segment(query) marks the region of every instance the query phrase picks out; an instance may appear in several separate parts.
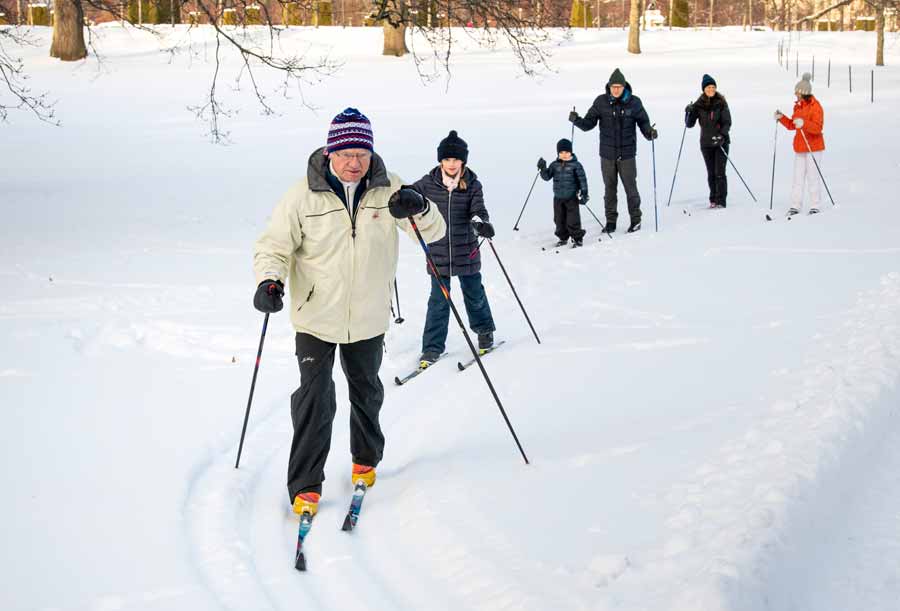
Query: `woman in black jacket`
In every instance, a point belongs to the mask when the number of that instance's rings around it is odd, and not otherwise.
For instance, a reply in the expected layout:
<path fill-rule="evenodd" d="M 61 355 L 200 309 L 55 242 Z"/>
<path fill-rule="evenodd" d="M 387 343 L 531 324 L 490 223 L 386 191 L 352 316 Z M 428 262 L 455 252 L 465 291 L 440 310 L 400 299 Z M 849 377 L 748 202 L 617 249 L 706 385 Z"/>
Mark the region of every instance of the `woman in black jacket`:
<path fill-rule="evenodd" d="M 728 152 L 730 143 L 729 133 L 732 121 L 727 101 L 717 90 L 716 82 L 709 74 L 704 74 L 701 85 L 702 93 L 697 100 L 685 108 L 685 125 L 691 129 L 699 120 L 700 128 L 700 147 L 707 168 L 710 208 L 726 208 L 727 186 L 726 169 Z"/>
<path fill-rule="evenodd" d="M 479 237 L 490 238 L 495 235 L 484 203 L 482 186 L 474 172 L 467 167 L 468 148 L 466 142 L 459 138 L 456 131 L 452 131 L 438 146 L 438 165 L 413 185 L 415 189 L 436 205 L 445 219 L 447 230 L 443 238 L 429 245 L 429 251 L 444 285 L 449 292 L 451 276 L 457 276 L 461 287 L 470 328 L 478 335 L 479 350 L 492 348 L 495 326 L 480 275 L 481 260 L 478 245 Z M 431 288 L 423 337 L 420 367 L 426 367 L 435 362 L 445 350 L 450 312 L 449 304 L 442 293 L 440 285 L 429 269 Z"/>

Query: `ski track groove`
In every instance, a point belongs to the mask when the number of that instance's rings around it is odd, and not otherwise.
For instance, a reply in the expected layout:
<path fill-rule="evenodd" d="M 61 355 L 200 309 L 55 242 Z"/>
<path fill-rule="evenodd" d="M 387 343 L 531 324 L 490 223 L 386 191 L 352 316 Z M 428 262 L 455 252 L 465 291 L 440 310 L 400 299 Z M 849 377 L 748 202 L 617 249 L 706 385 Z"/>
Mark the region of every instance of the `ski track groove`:
<path fill-rule="evenodd" d="M 584 603 L 567 588 L 553 587 L 551 592 L 544 586 L 541 593 L 531 592 L 537 584 L 546 584 L 546 568 L 541 563 L 531 564 L 525 552 L 519 550 L 495 531 L 488 532 L 482 524 L 481 516 L 467 512 L 460 518 L 455 513 L 438 510 L 438 505 L 453 506 L 452 498 L 417 488 L 409 494 L 399 496 L 398 503 L 408 508 L 409 518 L 399 526 L 409 533 L 408 541 L 429 541 L 428 548 L 437 552 L 419 562 L 414 559 L 422 554 L 420 546 L 410 546 L 400 557 L 409 558 L 408 563 L 419 575 L 441 575 L 446 582 L 444 590 L 456 592 L 461 602 L 446 607 L 495 611 L 499 609 L 584 609 Z M 484 553 L 468 547 L 465 541 L 479 541 L 488 552 Z"/>
<path fill-rule="evenodd" d="M 281 608 L 257 570 L 256 554 L 249 540 L 249 521 L 253 516 L 252 506 L 247 508 L 252 492 L 256 490 L 260 474 L 265 472 L 285 440 L 284 432 L 273 424 L 281 411 L 273 407 L 260 423 L 252 428 L 245 439 L 245 449 L 252 445 L 257 456 L 262 458 L 252 470 L 248 470 L 246 456 L 244 470 L 235 470 L 231 461 L 235 448 L 231 443 L 212 451 L 205 460 L 199 463 L 190 482 L 184 504 L 184 513 L 192 563 L 205 586 L 222 609 L 241 611 L 245 609 L 270 609 L 277 610 Z M 264 600 L 267 606 L 260 607 Z"/>
<path fill-rule="evenodd" d="M 810 517 L 835 509 L 835 502 L 825 502 L 823 508 L 817 508 L 817 501 L 829 501 L 843 465 L 860 451 L 874 435 L 880 435 L 886 419 L 893 416 L 875 400 L 886 388 L 895 387 L 900 356 L 900 273 L 891 273 L 881 278 L 880 288 L 862 293 L 846 318 L 825 336 L 815 336 L 804 360 L 790 374 L 799 380 L 789 398 L 772 400 L 755 425 L 740 436 L 726 442 L 685 480 L 677 483 L 661 495 L 671 510 L 663 543 L 643 556 L 628 579 L 631 604 L 646 607 L 652 600 L 673 610 L 704 609 L 711 611 L 738 609 L 779 608 L 779 568 L 784 565 Z M 666 599 L 665 588 L 658 585 L 672 580 L 704 585 L 681 591 L 675 599 Z"/>

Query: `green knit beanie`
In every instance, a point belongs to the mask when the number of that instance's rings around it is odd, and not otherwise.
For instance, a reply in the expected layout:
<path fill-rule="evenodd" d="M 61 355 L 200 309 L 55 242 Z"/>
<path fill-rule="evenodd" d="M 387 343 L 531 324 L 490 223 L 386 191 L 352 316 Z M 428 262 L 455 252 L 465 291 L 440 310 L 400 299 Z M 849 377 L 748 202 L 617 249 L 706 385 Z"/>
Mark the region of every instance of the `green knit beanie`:
<path fill-rule="evenodd" d="M 617 68 L 616 68 L 611 75 L 608 82 L 608 85 L 617 85 L 626 86 L 626 80 L 622 72 Z"/>

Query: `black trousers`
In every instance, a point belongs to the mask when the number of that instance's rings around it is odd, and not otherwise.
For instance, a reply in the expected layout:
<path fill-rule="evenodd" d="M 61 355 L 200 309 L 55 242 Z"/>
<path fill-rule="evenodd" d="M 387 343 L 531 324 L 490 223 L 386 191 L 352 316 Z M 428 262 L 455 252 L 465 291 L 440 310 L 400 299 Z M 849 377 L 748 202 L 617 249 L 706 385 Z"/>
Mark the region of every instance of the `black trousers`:
<path fill-rule="evenodd" d="M 726 154 L 730 145 L 724 144 L 725 153 L 718 147 L 701 147 L 701 151 L 707 168 L 707 176 L 710 194 L 709 202 L 718 204 L 722 206 L 726 206 L 727 191 L 727 184 L 726 171 L 727 161 Z"/>
<path fill-rule="evenodd" d="M 614 160 L 601 158 L 601 168 L 605 189 L 604 197 L 605 211 L 607 222 L 615 223 L 618 217 L 617 198 L 618 182 L 620 178 L 626 194 L 629 215 L 633 224 L 641 221 L 640 197 L 637 186 L 636 158 Z"/>
<path fill-rule="evenodd" d="M 287 484 L 290 503 L 299 492 L 321 492 L 325 465 L 331 445 L 332 424 L 336 413 L 335 385 L 331 376 L 337 345 L 319 339 L 309 334 L 297 333 L 295 339 L 297 356 L 300 372 L 300 386 L 291 396 L 291 414 L 294 431 L 288 467 Z M 383 334 L 373 338 L 339 346 L 341 365 L 348 382 L 351 408 L 350 421 L 350 446 L 353 462 L 374 467 L 381 461 L 385 441 L 379 422 L 379 414 L 384 398 L 383 386 L 378 376 L 383 354 Z"/>
<path fill-rule="evenodd" d="M 570 237 L 578 240 L 582 239 L 586 231 L 582 229 L 579 205 L 577 198 L 573 197 L 568 199 L 564 199 L 554 198 L 554 212 L 555 234 L 560 240 L 568 240 Z"/>

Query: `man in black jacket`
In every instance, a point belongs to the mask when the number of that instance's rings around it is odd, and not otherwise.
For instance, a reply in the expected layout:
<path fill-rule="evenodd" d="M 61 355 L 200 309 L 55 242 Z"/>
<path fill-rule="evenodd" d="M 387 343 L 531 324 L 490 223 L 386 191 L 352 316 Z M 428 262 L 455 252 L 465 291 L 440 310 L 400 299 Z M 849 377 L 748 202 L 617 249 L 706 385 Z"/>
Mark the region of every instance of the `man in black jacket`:
<path fill-rule="evenodd" d="M 704 73 L 701 84 L 702 93 L 698 99 L 685 108 L 685 125 L 691 129 L 699 120 L 700 126 L 700 147 L 707 168 L 710 208 L 725 208 L 727 193 L 726 165 L 730 139 L 729 133 L 732 122 L 729 108 L 726 99 L 717 90 L 716 80 Z"/>
<path fill-rule="evenodd" d="M 437 151 L 438 165 L 412 186 L 436 206 L 446 221 L 447 231 L 443 238 L 429 245 L 429 250 L 444 286 L 449 292 L 453 275 L 458 277 L 471 330 L 477 334 L 479 349 L 485 350 L 493 346 L 494 321 L 482 282 L 480 271 L 481 264 L 478 238 L 491 238 L 495 235 L 484 201 L 482 186 L 475 173 L 467 166 L 468 150 L 466 142 L 458 137 L 457 131 L 450 131 L 448 136 L 440 142 Z M 438 280 L 427 270 L 431 277 L 431 288 L 422 343 L 420 366 L 424 368 L 435 362 L 445 350 L 450 313 L 449 305 L 442 292 Z"/>
<path fill-rule="evenodd" d="M 632 88 L 618 68 L 612 73 L 606 87 L 606 93 L 597 97 L 583 119 L 573 110 L 568 119 L 583 131 L 589 131 L 599 124 L 599 144 L 602 173 L 605 189 L 606 232 L 615 232 L 618 214 L 617 207 L 617 191 L 619 177 L 625 189 L 631 223 L 627 232 L 639 231 L 641 227 L 640 197 L 636 181 L 636 130 L 638 126 L 647 140 L 656 139 L 658 134 L 652 126 L 640 98 L 632 94 Z"/>

